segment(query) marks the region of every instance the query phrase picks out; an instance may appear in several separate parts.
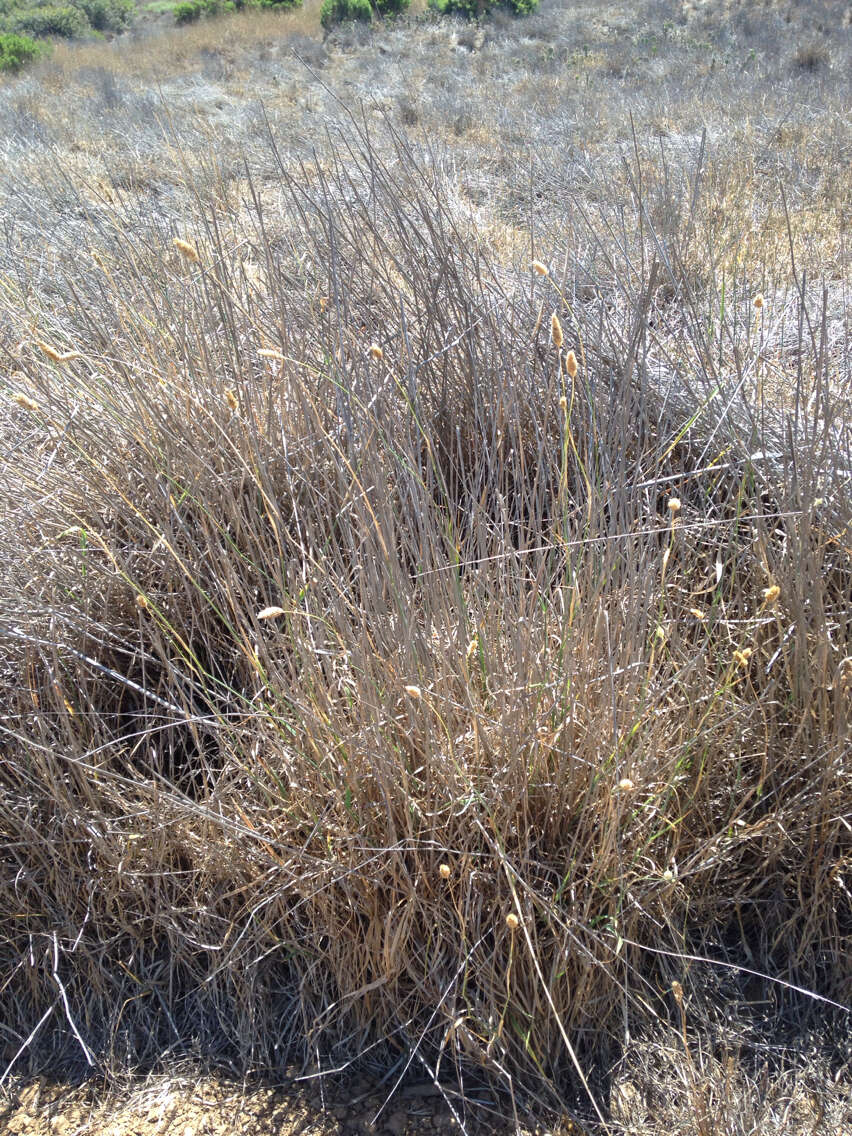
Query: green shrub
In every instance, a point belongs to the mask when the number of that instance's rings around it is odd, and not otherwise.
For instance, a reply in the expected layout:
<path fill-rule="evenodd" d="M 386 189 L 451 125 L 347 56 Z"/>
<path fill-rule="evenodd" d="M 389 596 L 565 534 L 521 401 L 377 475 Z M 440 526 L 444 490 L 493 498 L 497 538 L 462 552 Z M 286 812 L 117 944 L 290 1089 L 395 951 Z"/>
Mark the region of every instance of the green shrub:
<path fill-rule="evenodd" d="M 177 4 L 173 10 L 175 21 L 178 24 L 185 24 L 199 20 L 202 14 L 202 6 L 199 0 L 186 0 L 184 2 Z"/>
<path fill-rule="evenodd" d="M 231 0 L 186 0 L 173 9 L 176 23 L 183 24 L 194 22 L 204 16 L 215 16 L 236 10 L 237 5 Z"/>
<path fill-rule="evenodd" d="M 24 34 L 37 37 L 54 36 L 69 38 L 83 35 L 91 29 L 85 14 L 77 7 L 69 6 L 47 6 L 20 11 L 15 14 L 15 30 Z"/>
<path fill-rule="evenodd" d="M 496 4 L 489 0 L 429 0 L 429 5 L 433 10 L 446 15 L 453 14 L 462 16 L 468 19 L 476 19 L 485 15 L 495 7 L 503 7 L 516 17 L 529 15 L 538 8 L 539 0 L 502 0 L 501 4 Z"/>
<path fill-rule="evenodd" d="M 336 24 L 352 21 L 372 22 L 372 10 L 369 0 L 324 0 L 321 10 L 320 17 L 322 26 L 327 29 Z"/>
<path fill-rule="evenodd" d="M 14 72 L 43 54 L 44 48 L 29 37 L 11 33 L 6 34 L 0 34 L 0 72 L 7 71 Z"/>
<path fill-rule="evenodd" d="M 385 17 L 398 15 L 403 13 L 409 8 L 411 0 L 374 0 L 374 6 L 379 14 Z"/>
<path fill-rule="evenodd" d="M 128 24 L 135 9 L 134 0 L 75 0 L 75 4 L 85 15 L 92 28 L 98 31 L 119 31 L 124 29 Z"/>
<path fill-rule="evenodd" d="M 25 0 L 0 0 L 0 33 L 6 32 L 23 34 L 35 37 L 58 36 L 70 38 L 98 32 L 123 30 L 129 23 L 135 10 L 135 0 L 73 0 L 69 3 L 63 4 Z"/>

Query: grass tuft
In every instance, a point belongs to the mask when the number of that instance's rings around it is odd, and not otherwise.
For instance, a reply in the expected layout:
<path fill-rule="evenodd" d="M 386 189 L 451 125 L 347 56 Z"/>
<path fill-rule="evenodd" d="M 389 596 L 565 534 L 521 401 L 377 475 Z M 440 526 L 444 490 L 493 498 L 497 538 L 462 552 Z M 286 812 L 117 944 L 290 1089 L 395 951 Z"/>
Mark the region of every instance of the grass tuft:
<path fill-rule="evenodd" d="M 474 1087 L 489 1083 L 523 1111 L 549 1109 L 640 1132 L 653 1114 L 712 1133 L 715 1114 L 769 1125 L 753 1057 L 766 1042 L 751 1008 L 759 1004 L 786 1047 L 809 1034 L 841 1035 L 849 993 L 849 771 L 852 467 L 844 239 L 797 212 L 755 172 L 731 181 L 729 158 L 700 132 L 690 144 L 632 133 L 616 160 L 606 144 L 590 167 L 535 153 L 493 198 L 444 151 L 381 115 L 335 107 L 335 127 L 308 153 L 267 115 L 241 163 L 211 150 L 211 131 L 170 135 L 153 216 L 150 189 L 76 165 L 79 152 L 10 174 L 35 211 L 10 228 L 0 256 L 0 330 L 4 495 L 0 604 L 2 1019 L 9 1068 L 152 1068 L 178 1052 L 268 1073 L 297 1060 L 326 1068 L 371 1061 L 396 1085 L 412 1072 L 437 1084 L 460 1119 L 482 1117 Z M 675 1068 L 681 1087 L 661 1102 L 651 1076 Z M 783 1099 L 786 1070 L 775 1067 L 768 1101 Z M 841 1043 L 825 1042 L 837 1070 Z"/>

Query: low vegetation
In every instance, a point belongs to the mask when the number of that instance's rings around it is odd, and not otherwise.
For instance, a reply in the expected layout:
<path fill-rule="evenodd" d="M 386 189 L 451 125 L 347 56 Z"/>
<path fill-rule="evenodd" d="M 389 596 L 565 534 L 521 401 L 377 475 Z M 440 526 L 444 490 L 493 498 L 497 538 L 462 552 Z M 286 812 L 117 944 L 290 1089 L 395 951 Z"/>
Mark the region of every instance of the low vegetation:
<path fill-rule="evenodd" d="M 433 1083 L 462 1131 L 562 1117 L 613 1133 L 839 1132 L 849 1067 L 849 724 L 852 707 L 852 456 L 848 276 L 848 77 L 838 30 L 822 70 L 801 66 L 784 13 L 736 39 L 722 18 L 662 29 L 655 8 L 550 8 L 471 38 L 455 21 L 298 40 L 271 49 L 265 15 L 248 16 L 227 45 L 203 24 L 133 56 L 59 47 L 37 94 L 8 85 L 0 106 L 9 159 L 0 178 L 0 203 L 10 219 L 0 251 L 0 373 L 3 501 L 0 588 L 0 799 L 4 1078 L 20 1072 L 159 1069 L 179 1054 L 273 1076 L 294 1063 L 316 1075 L 357 1064 L 382 1076 L 389 1096 L 411 1076 Z"/>
<path fill-rule="evenodd" d="M 252 7 L 262 7 L 282 11 L 302 6 L 302 0 L 258 0 L 253 4 L 247 4 L 240 0 L 183 0 L 183 2 L 175 4 L 172 10 L 176 24 L 185 24 L 194 22 L 204 17 L 214 17 Z"/>
<path fill-rule="evenodd" d="M 481 19 L 498 6 L 488 0 L 429 0 L 429 7 L 441 14 L 459 15 L 468 19 Z M 535 11 L 538 6 L 539 0 L 506 0 L 505 5 L 499 5 L 516 16 L 525 16 Z"/>
<path fill-rule="evenodd" d="M 66 4 L 56 4 L 46 0 L 34 3 L 16 0 L 0 0 L 0 33 L 22 34 L 34 37 L 79 37 L 96 32 L 119 31 L 127 27 L 135 8 L 134 0 L 74 0 Z"/>
<path fill-rule="evenodd" d="M 4 71 L 11 72 L 17 71 L 27 63 L 39 57 L 42 52 L 40 45 L 30 37 L 18 35 L 13 33 L 0 33 L 0 72 Z"/>
<path fill-rule="evenodd" d="M 94 36 L 104 32 L 121 32 L 129 27 L 138 10 L 135 0 L 73 0 L 66 4 L 57 4 L 47 0 L 0 0 L 0 34 L 10 34 L 45 40 L 53 38 L 76 39 Z M 148 18 L 164 13 L 172 15 L 177 25 L 193 24 L 203 19 L 236 12 L 251 12 L 260 9 L 283 11 L 301 7 L 303 0 L 157 0 L 142 7 Z M 338 24 L 356 22 L 371 23 L 374 14 L 387 19 L 408 11 L 410 0 L 324 0 L 319 11 L 319 23 L 327 31 Z M 431 9 L 441 14 L 459 15 L 471 20 L 485 17 L 494 5 L 464 0 L 430 0 Z M 38 57 L 39 52 L 27 54 L 19 46 L 0 59 L 0 70 L 15 70 Z M 505 10 L 518 16 L 530 14 L 538 6 L 538 0 L 508 0 Z"/>
<path fill-rule="evenodd" d="M 226 12 L 232 12 L 236 10 L 236 5 L 230 0 L 186 0 L 175 5 L 173 12 L 176 24 L 182 24 L 194 22 L 202 17 L 220 15 Z"/>
<path fill-rule="evenodd" d="M 327 29 L 336 24 L 352 21 L 358 21 L 368 23 L 372 21 L 373 11 L 369 0 L 323 0 L 320 16 L 321 25 Z"/>

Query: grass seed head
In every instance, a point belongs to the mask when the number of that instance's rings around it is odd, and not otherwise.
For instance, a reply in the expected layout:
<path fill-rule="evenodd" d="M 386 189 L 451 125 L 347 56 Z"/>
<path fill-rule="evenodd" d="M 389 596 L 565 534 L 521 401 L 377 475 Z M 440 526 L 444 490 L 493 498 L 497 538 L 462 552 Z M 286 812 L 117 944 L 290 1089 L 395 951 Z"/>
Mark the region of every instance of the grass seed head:
<path fill-rule="evenodd" d="M 404 688 L 405 693 L 415 700 L 420 700 L 422 697 L 422 691 L 420 687 L 415 685 L 406 685 Z"/>
<path fill-rule="evenodd" d="M 36 342 L 41 351 L 54 362 L 58 362 L 62 361 L 62 353 L 50 345 L 42 341 L 38 340 Z"/>
<path fill-rule="evenodd" d="M 633 780 L 628 777 L 622 777 L 618 783 L 618 789 L 622 792 L 630 792 L 635 788 Z"/>
<path fill-rule="evenodd" d="M 520 926 L 520 922 L 516 914 L 510 912 L 506 917 L 506 924 L 509 929 L 514 932 Z"/>
<path fill-rule="evenodd" d="M 140 593 L 136 597 L 135 603 L 137 608 L 143 611 L 147 610 L 149 605 L 148 601 L 145 595 Z"/>
<path fill-rule="evenodd" d="M 768 606 L 774 605 L 780 597 L 781 590 L 779 585 L 775 584 L 763 590 L 763 594 L 764 604 Z"/>
<path fill-rule="evenodd" d="M 285 610 L 278 606 L 273 605 L 265 608 L 258 612 L 257 617 L 260 620 L 270 620 L 281 616 L 285 614 Z"/>
<path fill-rule="evenodd" d="M 53 361 L 57 363 L 66 363 L 81 357 L 80 353 L 74 350 L 70 350 L 66 352 L 61 352 L 47 343 L 37 340 L 37 345 L 44 354 Z"/>
<path fill-rule="evenodd" d="M 226 401 L 231 411 L 235 411 L 238 406 L 237 396 L 232 388 L 227 388 L 225 392 Z"/>
<path fill-rule="evenodd" d="M 36 412 L 40 409 L 38 403 L 25 394 L 19 392 L 12 395 L 12 401 L 20 407 L 31 412 Z"/>
<path fill-rule="evenodd" d="M 441 863 L 438 870 L 439 874 L 442 879 L 448 879 L 451 874 L 451 869 L 448 863 Z"/>
<path fill-rule="evenodd" d="M 369 350 L 369 353 L 372 358 L 378 361 L 383 360 L 384 356 L 383 348 L 376 344 L 372 344 Z"/>
<path fill-rule="evenodd" d="M 182 257 L 194 263 L 199 262 L 200 258 L 198 252 L 192 244 L 180 238 L 175 238 L 172 243 Z"/>
<path fill-rule="evenodd" d="M 575 378 L 578 372 L 578 365 L 575 353 L 572 349 L 567 354 L 565 361 L 565 372 L 573 379 Z"/>
<path fill-rule="evenodd" d="M 764 305 L 764 299 L 762 294 L 758 294 L 754 299 L 753 304 L 756 309 L 760 310 Z"/>
<path fill-rule="evenodd" d="M 549 273 L 547 266 L 540 261 L 536 260 L 531 262 L 531 268 L 533 272 L 540 276 L 547 276 Z"/>
<path fill-rule="evenodd" d="M 682 508 L 682 504 L 680 499 L 676 497 L 671 497 L 668 502 L 667 507 L 670 513 L 673 515 L 677 514 Z"/>
<path fill-rule="evenodd" d="M 564 337 L 562 328 L 556 312 L 553 312 L 551 319 L 551 327 L 553 343 L 557 349 L 561 349 L 564 342 Z"/>
<path fill-rule="evenodd" d="M 706 613 L 697 608 L 690 608 L 690 613 L 694 618 L 700 622 L 704 622 L 706 619 Z"/>
<path fill-rule="evenodd" d="M 740 650 L 734 650 L 734 660 L 740 668 L 745 669 L 748 667 L 749 661 L 753 653 L 751 648 L 747 647 Z"/>

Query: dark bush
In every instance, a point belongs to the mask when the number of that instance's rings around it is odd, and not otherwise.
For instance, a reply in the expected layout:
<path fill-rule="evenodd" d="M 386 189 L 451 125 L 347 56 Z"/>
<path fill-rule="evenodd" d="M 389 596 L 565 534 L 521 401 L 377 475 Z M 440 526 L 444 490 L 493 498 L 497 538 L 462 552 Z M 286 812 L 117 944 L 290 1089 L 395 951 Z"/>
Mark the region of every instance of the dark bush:
<path fill-rule="evenodd" d="M 361 21 L 369 23 L 372 19 L 372 10 L 369 0 L 324 0 L 320 16 L 322 26 L 327 29 L 336 24 L 352 21 Z"/>
<path fill-rule="evenodd" d="M 800 46 L 793 58 L 794 66 L 799 70 L 815 72 L 827 67 L 830 61 L 830 54 L 825 44 L 817 42 L 811 42 Z"/>
<path fill-rule="evenodd" d="M 134 12 L 135 8 L 134 0 L 78 0 L 75 4 L 85 15 L 92 28 L 98 31 L 120 31 L 127 27 Z"/>
<path fill-rule="evenodd" d="M 203 17 L 215 16 L 236 10 L 236 4 L 229 0 L 185 0 L 185 2 L 178 4 L 174 9 L 175 20 L 177 24 L 184 24 L 194 22 Z"/>
<path fill-rule="evenodd" d="M 507 10 L 513 15 L 518 17 L 529 15 L 538 8 L 539 0 L 506 0 L 498 5 L 489 0 L 429 0 L 429 5 L 433 10 L 446 15 L 454 14 L 469 19 L 477 19 L 486 15 L 494 8 L 501 7 Z"/>
<path fill-rule="evenodd" d="M 177 24 L 186 24 L 199 20 L 202 14 L 203 9 L 201 4 L 196 0 L 186 0 L 185 2 L 177 4 L 173 10 L 174 17 Z"/>
<path fill-rule="evenodd" d="M 83 11 L 75 7 L 70 6 L 46 6 L 21 12 L 15 22 L 17 31 L 33 36 L 56 36 L 68 38 L 84 35 L 90 28 L 89 23 Z"/>
<path fill-rule="evenodd" d="M 411 0 L 374 0 L 374 6 L 377 12 L 383 17 L 394 16 L 401 14 L 409 8 Z"/>

